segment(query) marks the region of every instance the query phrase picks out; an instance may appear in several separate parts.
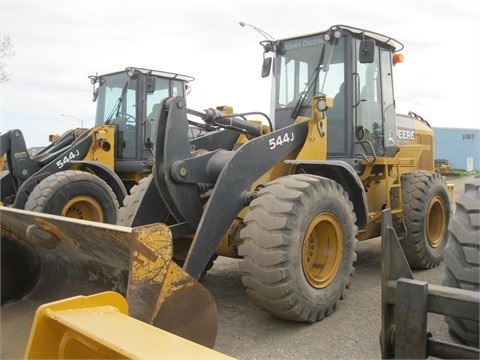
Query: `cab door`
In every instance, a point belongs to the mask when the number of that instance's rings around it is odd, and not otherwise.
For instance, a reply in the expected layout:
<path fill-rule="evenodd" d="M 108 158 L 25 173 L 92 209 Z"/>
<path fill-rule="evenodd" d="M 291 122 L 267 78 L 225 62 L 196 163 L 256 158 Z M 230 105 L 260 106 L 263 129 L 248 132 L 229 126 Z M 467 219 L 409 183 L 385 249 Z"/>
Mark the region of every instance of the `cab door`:
<path fill-rule="evenodd" d="M 357 54 L 355 74 L 357 80 L 355 84 L 356 99 L 355 108 L 356 124 L 355 122 L 356 151 L 368 156 L 390 156 L 395 154 L 396 142 L 396 128 L 392 73 L 391 50 L 380 48 L 377 44 L 374 49 L 373 61 L 365 63 L 360 61 L 360 48 L 361 40 L 357 39 L 357 48 L 355 53 Z"/>

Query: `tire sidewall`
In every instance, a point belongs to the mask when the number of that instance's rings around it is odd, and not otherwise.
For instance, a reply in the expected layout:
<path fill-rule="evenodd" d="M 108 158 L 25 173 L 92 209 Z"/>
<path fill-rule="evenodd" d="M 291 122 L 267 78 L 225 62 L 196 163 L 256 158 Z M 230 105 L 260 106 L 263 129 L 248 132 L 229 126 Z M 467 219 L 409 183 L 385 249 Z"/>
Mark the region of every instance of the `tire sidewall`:
<path fill-rule="evenodd" d="M 404 221 L 407 232 L 406 238 L 401 242 L 406 256 L 411 267 L 427 269 L 436 266 L 442 261 L 445 247 L 448 241 L 448 236 L 447 225 L 451 215 L 450 201 L 447 187 L 441 176 L 435 173 L 424 171 L 418 171 L 403 175 L 402 180 L 404 217 Z M 442 241 L 435 247 L 432 246 L 429 241 L 427 229 L 428 219 L 428 210 L 432 203 L 435 197 L 439 197 L 443 204 L 445 211 L 446 221 Z"/>

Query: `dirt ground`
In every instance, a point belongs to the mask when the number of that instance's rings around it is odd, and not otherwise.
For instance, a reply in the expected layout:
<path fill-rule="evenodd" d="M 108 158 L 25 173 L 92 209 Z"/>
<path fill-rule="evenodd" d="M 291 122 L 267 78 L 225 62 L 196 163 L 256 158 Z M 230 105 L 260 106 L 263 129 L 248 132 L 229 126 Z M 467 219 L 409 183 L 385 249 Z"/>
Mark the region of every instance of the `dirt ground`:
<path fill-rule="evenodd" d="M 356 270 L 351 287 L 347 292 L 346 298 L 338 303 L 337 309 L 332 315 L 317 323 L 309 324 L 290 322 L 275 318 L 264 311 L 246 296 L 241 280 L 241 274 L 238 270 L 238 260 L 223 258 L 219 258 L 202 283 L 210 290 L 216 299 L 219 315 L 219 328 L 215 349 L 223 353 L 239 359 L 279 359 L 283 358 L 304 359 L 381 359 L 379 340 L 381 325 L 381 250 L 380 237 L 360 243 L 357 249 L 358 258 L 355 266 Z M 428 329 L 436 339 L 449 340 L 446 325 L 442 315 L 429 314 Z M 436 268 L 425 271 L 413 271 L 414 279 L 440 285 L 444 268 L 444 263 Z M 457 192 L 463 192 L 465 179 L 457 179 L 449 182 L 454 184 Z"/>

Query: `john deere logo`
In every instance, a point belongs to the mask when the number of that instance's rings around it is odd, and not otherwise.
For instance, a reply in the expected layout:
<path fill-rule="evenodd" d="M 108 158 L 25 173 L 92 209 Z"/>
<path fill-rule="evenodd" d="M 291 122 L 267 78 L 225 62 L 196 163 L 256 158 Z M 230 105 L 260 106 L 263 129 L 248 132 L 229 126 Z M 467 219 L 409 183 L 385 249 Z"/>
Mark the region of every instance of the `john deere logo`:
<path fill-rule="evenodd" d="M 396 142 L 395 139 L 395 132 L 392 130 L 388 130 L 386 136 L 387 134 L 387 145 L 390 146 L 394 146 Z"/>

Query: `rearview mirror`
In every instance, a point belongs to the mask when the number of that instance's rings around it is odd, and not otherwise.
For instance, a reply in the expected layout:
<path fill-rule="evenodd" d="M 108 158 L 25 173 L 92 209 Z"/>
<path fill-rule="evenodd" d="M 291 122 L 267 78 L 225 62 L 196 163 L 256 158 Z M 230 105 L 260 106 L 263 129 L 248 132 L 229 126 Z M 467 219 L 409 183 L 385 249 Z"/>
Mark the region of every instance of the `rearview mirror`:
<path fill-rule="evenodd" d="M 146 79 L 146 92 L 149 94 L 154 93 L 156 88 L 156 77 L 154 76 L 147 76 Z"/>
<path fill-rule="evenodd" d="M 373 63 L 374 60 L 375 42 L 373 39 L 365 39 L 360 42 L 359 57 L 359 62 L 362 63 Z"/>
<path fill-rule="evenodd" d="M 272 58 L 270 57 L 268 57 L 263 59 L 262 70 L 261 74 L 262 78 L 268 77 L 270 74 L 271 66 L 272 62 Z"/>

